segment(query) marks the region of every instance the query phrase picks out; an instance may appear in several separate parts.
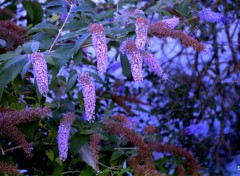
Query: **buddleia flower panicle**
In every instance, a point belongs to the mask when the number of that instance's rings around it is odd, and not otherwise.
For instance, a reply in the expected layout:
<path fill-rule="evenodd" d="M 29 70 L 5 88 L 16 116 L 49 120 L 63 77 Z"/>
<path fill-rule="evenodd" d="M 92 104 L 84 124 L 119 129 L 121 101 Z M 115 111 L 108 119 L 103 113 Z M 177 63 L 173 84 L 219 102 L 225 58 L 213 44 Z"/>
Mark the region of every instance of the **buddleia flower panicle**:
<path fill-rule="evenodd" d="M 191 37 L 184 33 L 184 32 L 172 29 L 165 24 L 167 23 L 159 22 L 159 21 L 150 25 L 149 30 L 152 35 L 162 38 L 163 37 L 170 37 L 175 39 L 179 39 L 179 40 L 183 45 L 187 47 L 191 47 L 197 51 L 200 52 L 205 52 L 206 50 L 204 45 L 197 40 Z"/>
<path fill-rule="evenodd" d="M 0 161 L 0 173 L 8 174 L 19 175 L 20 175 L 20 173 L 17 168 L 2 161 Z"/>
<path fill-rule="evenodd" d="M 188 169 L 188 174 L 185 175 L 198 175 L 198 168 L 199 168 L 196 160 L 194 156 L 186 150 L 184 148 L 178 147 L 174 145 L 170 144 L 163 144 L 156 141 L 150 141 L 148 145 L 152 151 L 154 151 L 164 153 L 168 153 L 177 156 L 181 156 L 186 158 L 186 164 L 185 164 Z"/>
<path fill-rule="evenodd" d="M 120 52 L 124 54 L 127 54 L 128 59 L 129 58 L 131 66 L 131 70 L 133 78 L 135 82 L 141 82 L 143 80 L 142 71 L 142 58 L 140 52 L 137 48 L 134 42 L 130 40 L 126 41 L 120 46 Z"/>
<path fill-rule="evenodd" d="M 166 24 L 169 28 L 174 29 L 179 23 L 179 18 L 175 17 L 167 19 L 165 19 L 160 22 L 162 22 Z"/>
<path fill-rule="evenodd" d="M 99 144 L 100 142 L 100 137 L 98 133 L 93 133 L 90 137 L 89 143 L 90 151 L 94 161 L 94 168 L 96 172 L 99 172 L 99 168 L 98 164 L 99 156 L 98 156 L 100 148 Z"/>
<path fill-rule="evenodd" d="M 33 65 L 33 68 L 37 83 L 38 89 L 41 95 L 45 95 L 47 94 L 49 90 L 48 85 L 48 75 L 47 64 L 43 54 L 41 53 L 31 53 L 33 54 L 29 54 L 29 58 L 31 61 Z"/>
<path fill-rule="evenodd" d="M 91 24 L 88 30 L 92 35 L 92 40 L 93 46 L 95 50 L 97 59 L 97 69 L 99 73 L 105 73 L 107 68 L 108 50 L 107 45 L 106 38 L 103 26 L 100 24 L 94 23 L 92 24 Z"/>
<path fill-rule="evenodd" d="M 141 51 L 141 53 L 143 60 L 154 72 L 156 74 L 161 78 L 164 80 L 167 80 L 168 79 L 165 73 L 164 72 L 164 71 L 156 59 L 153 55 L 145 51 Z"/>
<path fill-rule="evenodd" d="M 147 40 L 148 30 L 148 25 L 149 27 L 147 19 L 143 18 L 137 18 L 136 22 L 135 23 L 136 33 L 136 37 L 135 44 L 138 49 L 143 49 L 143 47 L 144 47 Z"/>
<path fill-rule="evenodd" d="M 227 24 L 231 21 L 230 20 L 221 14 L 219 13 L 214 12 L 209 8 L 204 8 L 202 11 L 198 12 L 198 13 L 200 20 L 209 22 L 213 23 L 217 23 L 222 22 L 226 24 Z"/>
<path fill-rule="evenodd" d="M 78 80 L 81 84 L 83 89 L 82 90 L 84 98 L 84 104 L 86 116 L 88 121 L 91 122 L 95 120 L 95 112 L 96 100 L 96 96 L 95 87 L 88 73 L 86 72 L 83 73 L 83 74 L 78 77 Z"/>
<path fill-rule="evenodd" d="M 0 134 L 3 134 L 12 138 L 13 141 L 17 144 L 22 147 L 27 157 L 32 157 L 32 146 L 26 141 L 24 134 L 15 126 L 22 123 L 29 122 L 37 119 L 41 117 L 41 116 L 45 116 L 51 111 L 47 108 L 39 108 L 35 109 L 32 109 L 16 111 L 8 111 L 1 113 L 0 114 Z"/>
<path fill-rule="evenodd" d="M 68 112 L 64 117 L 60 123 L 58 130 L 58 135 L 57 140 L 58 140 L 59 158 L 60 160 L 65 161 L 67 159 L 68 151 L 68 141 L 69 139 L 71 126 L 74 121 L 74 114 L 70 112 Z"/>

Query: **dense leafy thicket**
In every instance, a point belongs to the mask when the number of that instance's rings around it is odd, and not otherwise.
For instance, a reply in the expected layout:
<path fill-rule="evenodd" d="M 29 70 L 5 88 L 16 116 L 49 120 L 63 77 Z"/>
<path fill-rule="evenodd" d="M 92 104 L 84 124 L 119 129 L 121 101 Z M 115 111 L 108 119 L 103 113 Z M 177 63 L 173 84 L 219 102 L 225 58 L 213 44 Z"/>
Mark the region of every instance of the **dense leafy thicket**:
<path fill-rule="evenodd" d="M 11 175 L 97 175 L 101 176 L 112 175 L 141 175 L 145 176 L 164 175 L 238 175 L 240 136 L 240 102 L 239 63 L 240 41 L 238 1 L 227 1 L 156 0 L 143 1 L 125 0 L 101 2 L 86 0 L 78 0 L 15 1 L 5 0 L 0 2 L 0 144 L 1 151 L 0 160 L 0 173 Z"/>

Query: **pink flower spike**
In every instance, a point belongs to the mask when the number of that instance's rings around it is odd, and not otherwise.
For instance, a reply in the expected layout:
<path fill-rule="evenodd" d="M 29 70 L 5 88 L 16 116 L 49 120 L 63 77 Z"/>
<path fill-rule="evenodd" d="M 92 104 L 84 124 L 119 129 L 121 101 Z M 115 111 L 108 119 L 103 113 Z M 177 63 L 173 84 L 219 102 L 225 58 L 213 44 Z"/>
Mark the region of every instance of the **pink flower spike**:
<path fill-rule="evenodd" d="M 100 24 L 94 23 L 92 24 L 91 24 L 88 30 L 92 35 L 92 40 L 93 46 L 95 50 L 97 59 L 97 69 L 99 73 L 104 73 L 106 72 L 107 64 L 108 54 L 108 50 L 107 45 L 106 38 L 103 26 Z"/>
<path fill-rule="evenodd" d="M 148 30 L 148 25 L 149 27 L 147 19 L 143 18 L 137 18 L 136 23 L 135 21 L 136 33 L 136 38 L 135 42 L 136 46 L 138 49 L 142 49 L 144 46 L 147 40 Z"/>
<path fill-rule="evenodd" d="M 174 29 L 179 23 L 179 18 L 175 17 L 167 19 L 165 19 L 160 22 L 162 22 L 166 24 L 169 28 Z"/>
<path fill-rule="evenodd" d="M 96 98 L 95 88 L 93 82 L 92 82 L 90 77 L 88 73 L 86 72 L 83 73 L 83 74 L 78 77 L 78 80 L 81 84 L 83 89 L 82 90 L 84 98 L 84 103 L 86 116 L 88 121 L 91 122 L 95 120 L 95 118 L 94 113 L 95 115 Z"/>
<path fill-rule="evenodd" d="M 58 138 L 57 136 L 58 141 L 59 157 L 60 160 L 65 161 L 67 159 L 68 151 L 68 141 L 69 139 L 71 126 L 74 121 L 74 114 L 70 112 L 68 112 L 64 117 L 61 122 L 58 129 Z"/>
<path fill-rule="evenodd" d="M 152 69 L 154 73 L 158 75 L 158 76 L 164 80 L 167 80 L 168 79 L 165 73 L 164 72 L 164 71 L 156 59 L 153 55 L 145 51 L 141 51 L 141 55 L 143 59 L 144 62 Z"/>
<path fill-rule="evenodd" d="M 120 47 L 120 52 L 124 54 L 126 54 L 130 61 L 131 66 L 131 70 L 133 78 L 135 82 L 141 82 L 143 80 L 142 71 L 142 58 L 140 52 L 137 48 L 134 42 L 129 40 L 127 41 L 125 41 Z"/>
<path fill-rule="evenodd" d="M 49 90 L 48 85 L 48 77 L 47 64 L 43 54 L 41 53 L 31 53 L 33 54 L 29 54 L 29 56 L 28 56 L 32 63 L 33 64 L 33 68 L 37 83 L 38 87 L 38 89 L 41 95 L 45 95 L 47 94 Z"/>

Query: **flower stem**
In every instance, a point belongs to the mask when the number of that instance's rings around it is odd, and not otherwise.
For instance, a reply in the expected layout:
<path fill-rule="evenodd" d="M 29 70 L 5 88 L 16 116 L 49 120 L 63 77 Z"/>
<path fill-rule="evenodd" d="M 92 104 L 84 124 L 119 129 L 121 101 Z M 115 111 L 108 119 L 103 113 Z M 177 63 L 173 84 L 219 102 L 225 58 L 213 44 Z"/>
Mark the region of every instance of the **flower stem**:
<path fill-rule="evenodd" d="M 65 20 L 64 20 L 63 24 L 59 30 L 57 35 L 49 50 L 47 51 L 51 51 L 53 47 L 56 43 L 62 32 L 65 25 L 66 25 L 66 21 L 67 22 L 70 15 L 73 7 L 74 7 L 74 4 L 72 4 L 71 3 L 70 8 L 68 12 Z"/>

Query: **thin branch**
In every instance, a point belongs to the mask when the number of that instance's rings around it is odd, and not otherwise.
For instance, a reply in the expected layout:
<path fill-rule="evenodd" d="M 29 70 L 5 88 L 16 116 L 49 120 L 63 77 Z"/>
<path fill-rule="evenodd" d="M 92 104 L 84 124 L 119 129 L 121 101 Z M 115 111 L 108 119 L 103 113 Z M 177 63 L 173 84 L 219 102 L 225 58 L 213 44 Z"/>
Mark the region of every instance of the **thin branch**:
<path fill-rule="evenodd" d="M 49 50 L 47 51 L 51 51 L 53 47 L 56 43 L 62 32 L 65 25 L 66 25 L 66 21 L 67 22 L 70 15 L 72 11 L 72 9 L 74 6 L 74 4 L 72 4 L 71 3 L 70 8 L 67 14 L 66 18 L 63 23 L 63 24 L 59 30 L 57 35 Z"/>

